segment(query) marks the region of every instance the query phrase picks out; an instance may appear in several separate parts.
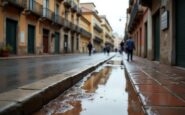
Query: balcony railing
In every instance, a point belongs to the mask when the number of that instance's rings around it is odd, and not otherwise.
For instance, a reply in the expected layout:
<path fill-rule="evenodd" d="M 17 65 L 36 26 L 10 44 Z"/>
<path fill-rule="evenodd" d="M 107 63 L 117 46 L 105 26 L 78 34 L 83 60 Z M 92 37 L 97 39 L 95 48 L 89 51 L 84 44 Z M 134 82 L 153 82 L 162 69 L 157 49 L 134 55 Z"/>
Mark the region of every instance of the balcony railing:
<path fill-rule="evenodd" d="M 136 3 L 133 7 L 131 13 L 130 21 L 128 27 L 130 31 L 132 25 L 133 25 L 135 19 L 138 11 L 139 9 L 139 5 Z"/>
<path fill-rule="evenodd" d="M 98 31 L 100 33 L 103 31 L 101 27 L 100 27 L 96 24 L 94 24 L 94 29 Z"/>
<path fill-rule="evenodd" d="M 81 35 L 86 37 L 91 38 L 92 34 L 84 29 L 82 28 L 80 28 L 80 31 Z"/>
<path fill-rule="evenodd" d="M 134 1 L 135 0 L 129 0 L 129 5 L 133 5 Z"/>
<path fill-rule="evenodd" d="M 76 32 L 79 34 L 80 34 L 81 30 L 81 29 L 78 25 L 77 28 Z"/>
<path fill-rule="evenodd" d="M 31 12 L 39 16 L 41 16 L 43 13 L 43 6 L 35 1 L 31 2 L 28 2 L 27 7 L 27 9 L 26 10 Z"/>
<path fill-rule="evenodd" d="M 93 40 L 98 43 L 104 42 L 103 41 L 100 37 L 96 36 L 95 37 Z"/>
<path fill-rule="evenodd" d="M 54 14 L 53 19 L 52 19 L 55 24 L 60 24 L 58 25 L 64 26 L 64 18 L 58 15 L 59 14 Z"/>
<path fill-rule="evenodd" d="M 71 9 L 73 13 L 74 12 L 77 12 L 78 8 L 76 4 L 74 5 L 73 5 Z"/>
<path fill-rule="evenodd" d="M 46 8 L 43 8 L 43 13 L 42 11 L 43 16 L 42 14 L 43 18 L 48 18 L 46 19 L 52 20 L 54 15 L 54 11 L 53 13 L 50 9 Z"/>
<path fill-rule="evenodd" d="M 72 0 L 64 0 L 64 5 L 66 8 L 70 8 L 72 5 Z"/>
<path fill-rule="evenodd" d="M 140 0 L 140 2 L 143 6 L 150 7 L 151 7 L 152 1 L 153 0 Z"/>
<path fill-rule="evenodd" d="M 25 0 L 2 0 L 2 2 L 3 6 L 10 5 L 12 5 L 18 8 L 23 9 L 26 7 L 27 1 Z"/>
<path fill-rule="evenodd" d="M 64 19 L 64 28 L 68 30 L 69 30 L 71 25 L 70 26 L 70 22 L 66 19 Z"/>
<path fill-rule="evenodd" d="M 77 7 L 77 16 L 81 16 L 82 15 L 82 11 L 80 7 Z"/>

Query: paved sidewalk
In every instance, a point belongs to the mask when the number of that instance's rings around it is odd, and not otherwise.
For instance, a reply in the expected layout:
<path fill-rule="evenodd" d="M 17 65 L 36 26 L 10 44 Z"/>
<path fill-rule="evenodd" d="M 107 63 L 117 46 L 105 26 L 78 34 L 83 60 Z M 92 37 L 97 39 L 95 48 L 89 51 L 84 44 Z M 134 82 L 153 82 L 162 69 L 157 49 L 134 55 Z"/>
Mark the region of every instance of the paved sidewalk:
<path fill-rule="evenodd" d="M 146 114 L 151 115 L 184 115 L 185 113 L 185 70 L 170 66 L 160 64 L 142 58 L 136 57 L 134 57 L 134 61 L 130 62 L 129 62 L 125 59 L 126 55 L 123 60 L 129 77 L 132 84 L 135 90 L 138 95 L 141 102 L 146 113 Z"/>

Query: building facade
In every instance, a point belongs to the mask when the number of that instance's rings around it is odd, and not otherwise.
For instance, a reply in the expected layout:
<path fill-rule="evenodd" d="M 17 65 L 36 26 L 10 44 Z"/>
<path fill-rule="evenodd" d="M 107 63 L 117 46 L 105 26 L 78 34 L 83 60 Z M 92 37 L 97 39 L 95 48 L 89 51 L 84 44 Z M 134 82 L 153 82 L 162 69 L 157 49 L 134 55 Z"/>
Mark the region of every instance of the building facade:
<path fill-rule="evenodd" d="M 87 44 L 88 46 L 88 44 L 91 40 L 92 34 L 90 32 L 91 22 L 87 20 L 84 16 L 81 16 L 80 23 L 81 31 L 80 46 L 80 52 L 83 53 L 87 53 L 88 51 Z"/>
<path fill-rule="evenodd" d="M 96 7 L 94 3 L 82 3 L 80 4 L 82 11 L 82 15 L 90 22 L 91 22 L 90 32 L 92 33 L 91 41 L 93 45 L 94 49 L 95 47 L 96 52 L 101 52 L 103 48 L 103 33 L 102 35 L 103 30 L 101 26 L 101 20 L 98 14 L 98 13 L 95 8 Z"/>
<path fill-rule="evenodd" d="M 14 0 L 16 1 L 10 0 L 0 0 L 0 24 L 3 26 L 0 26 L 0 32 L 1 36 L 0 41 L 0 46 L 10 44 L 13 48 L 12 54 L 18 55 L 37 54 L 60 53 L 79 52 L 79 42 L 80 36 L 79 19 L 81 15 L 81 11 L 79 5 L 79 0 Z"/>
<path fill-rule="evenodd" d="M 184 52 L 185 46 L 185 35 L 184 30 L 185 26 L 184 24 L 185 17 L 182 12 L 184 11 L 185 7 L 185 1 L 178 0 L 130 0 L 128 4 L 133 4 L 137 1 L 138 1 L 139 6 L 146 7 L 144 10 L 142 18 L 141 16 L 139 22 L 137 21 L 137 24 L 132 24 L 132 28 L 137 28 L 141 23 L 141 33 L 144 33 L 141 36 L 142 41 L 138 43 L 136 39 L 137 47 L 142 47 L 140 52 L 140 48 L 137 48 L 136 52 L 138 52 L 136 54 L 140 56 L 145 57 L 151 60 L 159 61 L 159 62 L 164 64 L 173 65 L 181 67 L 185 67 L 185 50 Z M 134 9 L 132 9 L 130 15 L 130 21 L 132 21 L 133 16 L 136 19 L 137 19 L 138 15 L 134 16 Z M 134 37 L 140 36 L 139 32 L 138 34 L 134 34 Z M 132 31 L 133 29 L 130 30 L 131 34 L 136 31 Z M 144 56 L 143 56 L 142 51 L 146 52 Z M 130 25 L 132 23 L 130 22 L 129 22 Z M 137 9 L 137 13 L 139 12 Z"/>
<path fill-rule="evenodd" d="M 112 34 L 112 29 L 105 15 L 101 15 L 103 16 L 100 16 L 101 20 L 101 24 L 103 31 L 103 44 L 104 42 L 103 47 L 108 46 L 109 46 L 112 51 L 114 48 L 114 40 Z"/>

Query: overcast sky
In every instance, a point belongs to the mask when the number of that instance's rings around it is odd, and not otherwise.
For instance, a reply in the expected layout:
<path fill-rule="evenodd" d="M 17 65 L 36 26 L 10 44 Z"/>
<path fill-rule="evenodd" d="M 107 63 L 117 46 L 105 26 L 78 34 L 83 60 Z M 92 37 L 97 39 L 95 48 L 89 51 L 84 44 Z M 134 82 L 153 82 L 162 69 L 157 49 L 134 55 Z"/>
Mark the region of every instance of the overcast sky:
<path fill-rule="evenodd" d="M 97 9 L 100 15 L 106 15 L 107 18 L 109 22 L 113 29 L 113 31 L 117 33 L 121 36 L 125 35 L 124 34 L 124 28 L 126 20 L 126 10 L 128 7 L 128 0 L 80 0 L 81 3 L 88 2 L 94 2 L 95 6 L 96 4 L 96 9 Z"/>

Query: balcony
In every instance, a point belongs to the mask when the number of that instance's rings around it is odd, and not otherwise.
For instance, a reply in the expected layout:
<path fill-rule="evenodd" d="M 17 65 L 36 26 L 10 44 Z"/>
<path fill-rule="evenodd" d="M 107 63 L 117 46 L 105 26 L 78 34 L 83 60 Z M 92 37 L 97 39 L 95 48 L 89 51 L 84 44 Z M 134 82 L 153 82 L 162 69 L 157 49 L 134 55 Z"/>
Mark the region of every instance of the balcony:
<path fill-rule="evenodd" d="M 103 40 L 97 36 L 95 36 L 94 40 L 93 38 L 94 42 L 99 43 L 99 44 L 103 42 Z"/>
<path fill-rule="evenodd" d="M 66 8 L 70 8 L 72 5 L 72 0 L 64 0 L 64 5 Z"/>
<path fill-rule="evenodd" d="M 133 5 L 134 4 L 134 0 L 129 0 L 129 5 Z"/>
<path fill-rule="evenodd" d="M 71 22 L 70 23 L 70 27 L 73 32 L 76 32 L 77 28 L 77 26 Z"/>
<path fill-rule="evenodd" d="M 128 31 L 130 31 L 131 32 L 135 24 L 137 24 L 138 20 L 143 16 L 144 12 L 142 8 L 143 7 L 139 7 L 139 4 L 136 3 L 133 7 L 131 12 L 130 21 L 128 27 Z"/>
<path fill-rule="evenodd" d="M 79 35 L 81 31 L 81 29 L 78 25 L 76 31 Z"/>
<path fill-rule="evenodd" d="M 150 8 L 152 4 L 152 0 L 140 0 L 140 2 L 142 5 Z"/>
<path fill-rule="evenodd" d="M 105 35 L 106 38 L 111 38 L 111 37 L 107 32 Z"/>
<path fill-rule="evenodd" d="M 94 24 L 94 28 L 97 32 L 101 33 L 103 31 L 101 27 L 100 27 L 96 24 Z"/>
<path fill-rule="evenodd" d="M 42 16 L 43 12 L 43 8 L 41 4 L 40 4 L 35 1 L 31 2 L 28 2 L 26 10 L 26 14 L 29 15 L 33 14 L 34 15 L 38 16 Z"/>
<path fill-rule="evenodd" d="M 57 0 L 58 2 L 62 2 L 64 0 Z"/>
<path fill-rule="evenodd" d="M 53 13 L 50 9 L 46 8 L 43 8 L 42 17 L 42 18 L 47 19 L 51 21 L 52 21 L 52 20 L 54 16 L 54 11 Z"/>
<path fill-rule="evenodd" d="M 78 17 L 82 15 L 82 11 L 80 7 L 77 7 L 77 15 Z"/>
<path fill-rule="evenodd" d="M 69 21 L 66 19 L 64 19 L 64 29 L 68 31 L 69 30 L 70 30 L 71 25 Z"/>
<path fill-rule="evenodd" d="M 52 23 L 62 26 L 64 26 L 64 18 L 60 16 L 57 14 L 56 13 L 53 17 L 52 21 L 54 22 Z"/>
<path fill-rule="evenodd" d="M 92 34 L 84 29 L 83 28 L 79 28 L 80 30 L 81 36 L 88 37 L 86 38 L 91 38 Z"/>
<path fill-rule="evenodd" d="M 73 12 L 77 12 L 78 8 L 76 3 L 74 1 L 72 2 L 71 11 Z"/>
<path fill-rule="evenodd" d="M 105 44 L 106 45 L 111 46 L 109 47 L 114 47 L 114 45 L 110 42 L 106 41 Z"/>
<path fill-rule="evenodd" d="M 2 0 L 2 6 L 7 7 L 5 6 L 15 7 L 20 10 L 22 10 L 26 7 L 27 1 L 25 0 Z"/>

